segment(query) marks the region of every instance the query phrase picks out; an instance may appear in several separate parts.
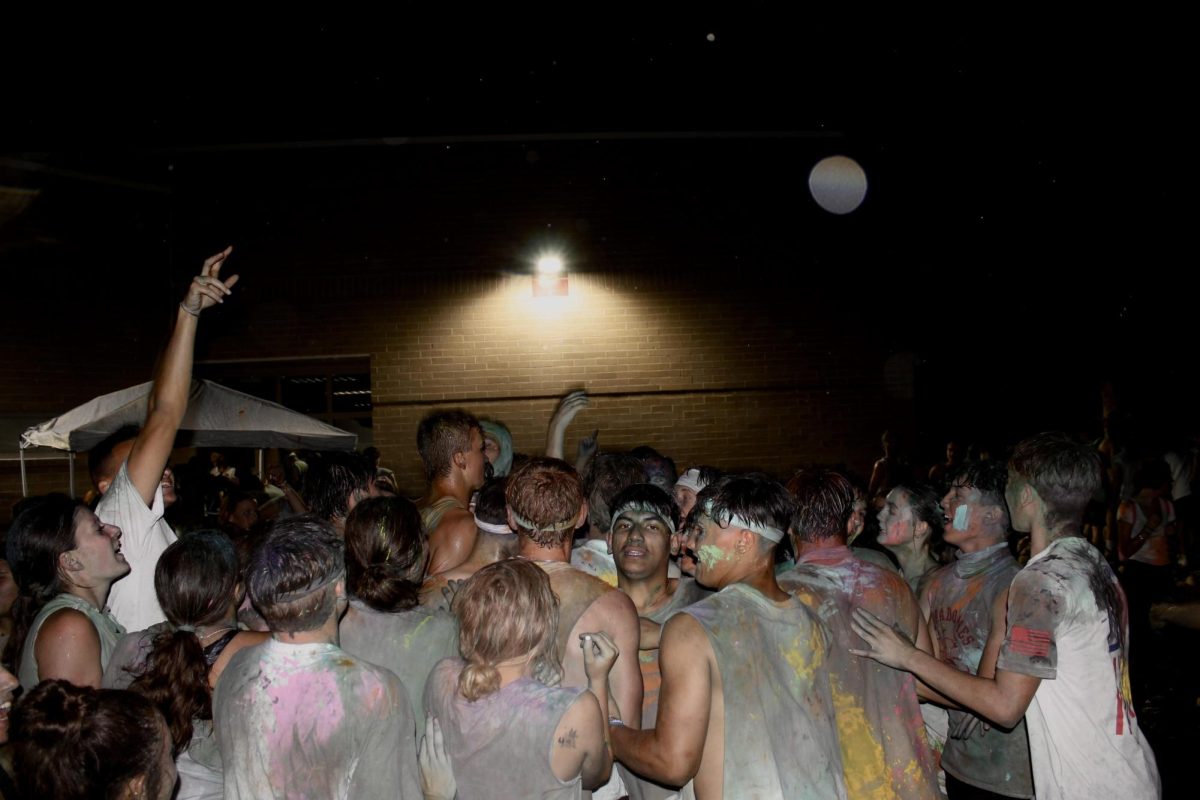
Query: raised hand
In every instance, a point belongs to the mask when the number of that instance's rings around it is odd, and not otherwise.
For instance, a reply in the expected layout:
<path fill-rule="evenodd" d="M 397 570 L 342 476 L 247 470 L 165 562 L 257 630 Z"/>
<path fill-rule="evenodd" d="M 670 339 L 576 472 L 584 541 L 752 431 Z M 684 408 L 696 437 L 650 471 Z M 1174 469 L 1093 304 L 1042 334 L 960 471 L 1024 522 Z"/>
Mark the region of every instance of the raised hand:
<path fill-rule="evenodd" d="M 219 277 L 220 269 L 232 251 L 232 245 L 205 260 L 200 274 L 194 278 L 181 304 L 182 308 L 193 316 L 197 316 L 205 309 L 222 302 L 225 297 L 232 294 L 231 289 L 237 283 L 239 276 L 234 275 L 223 281 Z"/>

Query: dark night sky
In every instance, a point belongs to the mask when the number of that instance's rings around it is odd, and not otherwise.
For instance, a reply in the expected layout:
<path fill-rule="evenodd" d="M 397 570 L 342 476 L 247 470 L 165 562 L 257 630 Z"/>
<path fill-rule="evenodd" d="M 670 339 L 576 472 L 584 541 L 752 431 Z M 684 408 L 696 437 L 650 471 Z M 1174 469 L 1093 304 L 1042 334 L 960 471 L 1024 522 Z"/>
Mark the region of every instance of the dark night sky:
<path fill-rule="evenodd" d="M 847 320 L 921 353 L 922 427 L 937 436 L 964 424 L 957 395 L 985 392 L 989 415 L 1038 391 L 1058 371 L 1071 373 L 1064 410 L 1086 404 L 1103 374 L 1129 363 L 1176 379 L 1181 343 L 1193 344 L 1191 260 L 1182 246 L 1193 174 L 1183 114 L 1196 92 L 1184 89 L 1183 24 L 1167 18 L 1068 18 L 944 19 L 934 24 L 911 18 L 820 21 L 749 3 L 735 13 L 682 10 L 653 18 L 609 4 L 572 11 L 516 7 L 494 19 L 430 18 L 405 8 L 390 17 L 289 13 L 288 18 L 76 21 L 74 32 L 42 21 L 9 29 L 0 148 L 0 185 L 44 189 L 26 216 L 0 226 L 0 257 L 19 282 L 46 251 L 67 265 L 118 247 L 132 268 L 210 251 L 209 225 L 231 232 L 250 252 L 402 261 L 405 248 L 382 242 L 389 217 L 351 199 L 388 197 L 413 233 L 458 243 L 446 260 L 471 263 L 518 253 L 543 221 L 574 233 L 585 255 L 635 266 L 658 253 L 705 254 L 715 271 L 745 266 L 802 276 L 847 308 Z M 872 188 L 862 209 L 837 219 L 815 208 L 803 182 L 813 161 L 832 152 L 852 155 L 866 168 Z M 303 241 L 315 220 L 338 227 L 337 241 Z M 1013 366 L 1033 362 L 1036 380 L 1013 384 Z M 539 193 L 546 208 L 512 194 L 514 185 Z"/>

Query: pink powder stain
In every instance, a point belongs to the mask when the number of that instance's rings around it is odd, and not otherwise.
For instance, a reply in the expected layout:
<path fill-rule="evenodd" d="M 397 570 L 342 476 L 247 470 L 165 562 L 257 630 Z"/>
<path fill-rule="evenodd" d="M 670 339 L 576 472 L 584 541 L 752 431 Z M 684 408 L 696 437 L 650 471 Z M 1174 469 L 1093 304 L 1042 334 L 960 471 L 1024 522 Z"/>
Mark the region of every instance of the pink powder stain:
<path fill-rule="evenodd" d="M 345 717 L 336 672 L 295 673 L 284 680 L 272 683 L 266 691 L 275 711 L 274 745 L 286 746 L 296 737 L 312 740 L 317 745 L 324 745 L 340 727 Z"/>

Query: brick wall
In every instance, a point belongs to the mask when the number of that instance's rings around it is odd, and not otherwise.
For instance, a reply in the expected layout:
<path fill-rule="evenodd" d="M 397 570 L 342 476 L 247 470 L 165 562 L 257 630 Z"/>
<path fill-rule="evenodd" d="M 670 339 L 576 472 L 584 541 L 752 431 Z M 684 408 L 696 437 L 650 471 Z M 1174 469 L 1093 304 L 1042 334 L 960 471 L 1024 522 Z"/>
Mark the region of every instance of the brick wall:
<path fill-rule="evenodd" d="M 416 273 L 394 269 L 352 270 L 258 267 L 231 302 L 203 319 L 197 359 L 280 358 L 369 354 L 371 362 L 374 440 L 407 492 L 421 492 L 422 478 L 414 443 L 417 420 L 434 407 L 458 406 L 508 424 L 519 452 L 538 453 L 544 447 L 545 427 L 559 395 L 584 387 L 594 399 L 566 434 L 568 455 L 579 438 L 599 428 L 601 447 L 618 450 L 648 443 L 673 456 L 680 465 L 710 463 L 729 468 L 756 467 L 781 475 L 805 461 L 843 461 L 865 474 L 884 426 L 911 427 L 911 368 L 900 366 L 870 326 L 815 291 L 803 296 L 782 279 L 759 285 L 750 273 L 602 272 L 569 275 L 570 293 L 566 298 L 533 298 L 529 276 Z M 54 324 L 18 314 L 7 318 L 4 333 L 24 336 L 28 346 L 6 346 L 0 413 L 39 413 L 49 417 L 93 396 L 147 379 L 162 338 L 165 311 L 120 317 L 110 347 L 85 349 L 90 321 L 84 313 L 62 315 Z M 0 464 L 0 524 L 20 492 L 15 462 Z M 35 468 L 34 491 L 66 488 L 65 463 Z M 147 302 L 150 309 L 170 309 L 175 301 L 164 289 Z M 84 467 L 76 474 L 80 491 L 89 486 Z M 39 335 L 39 326 L 53 328 L 52 336 Z"/>

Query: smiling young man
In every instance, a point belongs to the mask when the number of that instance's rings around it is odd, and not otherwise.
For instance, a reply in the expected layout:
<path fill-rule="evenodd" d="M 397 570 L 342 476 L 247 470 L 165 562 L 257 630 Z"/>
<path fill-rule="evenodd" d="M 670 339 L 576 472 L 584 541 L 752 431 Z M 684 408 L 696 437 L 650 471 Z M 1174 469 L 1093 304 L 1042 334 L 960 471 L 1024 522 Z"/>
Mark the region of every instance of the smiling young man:
<path fill-rule="evenodd" d="M 994 611 L 999 614 L 998 626 L 1002 626 L 1009 585 L 1020 569 L 1007 544 L 1009 519 L 1004 497 L 1008 468 L 1000 461 L 967 462 L 949 477 L 949 488 L 941 503 L 946 521 L 944 539 L 959 550 L 956 561 L 936 571 L 925 584 L 920 601 L 929 623 L 935 655 L 944 663 L 971 675 L 977 674 L 993 624 Z M 947 793 L 950 799 L 1003 797 L 1028 798 L 1034 797 L 1028 741 L 1023 719 L 1011 730 L 976 723 L 978 717 L 968 711 L 949 709 L 949 734 L 942 753 L 942 767 L 947 776 Z"/>
<path fill-rule="evenodd" d="M 175 326 L 155 375 L 143 427 L 132 436 L 114 435 L 89 452 L 89 469 L 95 486 L 102 496 L 95 513 L 103 523 L 119 527 L 123 534 L 123 552 L 130 565 L 130 575 L 113 584 L 108 603 L 112 615 L 127 631 L 141 630 L 165 620 L 154 589 L 154 572 L 159 557 L 177 537 L 164 518 L 165 507 L 174 501 L 174 479 L 167 465 L 178 430 L 187 409 L 195 340 L 200 314 L 226 298 L 239 278 L 235 275 L 221 281 L 218 274 L 233 249 L 228 248 L 205 261 L 200 275 L 194 278 L 176 312 Z"/>
<path fill-rule="evenodd" d="M 1045 433 L 1019 443 L 1010 462 L 1005 498 L 1014 529 L 1031 534 L 1032 558 L 1013 580 L 1008 595 L 1006 630 L 994 626 L 976 677 L 917 650 L 866 611 L 855 612 L 856 630 L 867 646 L 851 651 L 912 672 L 936 690 L 994 723 L 1010 728 L 1026 716 L 1035 791 L 1039 799 L 1117 797 L 1123 800 L 1160 797 L 1161 789 L 1153 752 L 1139 729 L 1133 709 L 1128 676 L 1128 613 L 1124 595 L 1104 557 L 1081 536 L 1083 511 L 1101 480 L 1097 452 L 1060 433 Z"/>
<path fill-rule="evenodd" d="M 706 488 L 698 498 L 702 530 L 691 545 L 698 557 L 696 581 L 719 592 L 674 614 L 663 628 L 660 653 L 662 684 L 655 729 L 635 731 L 615 724 L 610 731 L 615 757 L 636 773 L 667 786 L 681 786 L 693 779 L 697 800 L 750 797 L 762 799 L 845 797 L 846 792 L 827 672 L 824 667 L 827 645 L 821 625 L 802 603 L 781 589 L 774 578 L 774 553 L 791 519 L 792 502 L 784 487 L 765 475 L 729 476 Z"/>
<path fill-rule="evenodd" d="M 661 625 L 678 610 L 698 601 L 710 593 L 690 577 L 670 578 L 669 571 L 672 539 L 679 525 L 679 510 L 672 498 L 662 489 L 650 484 L 637 484 L 620 492 L 612 501 L 613 520 L 607 543 L 613 554 L 618 576 L 618 588 L 634 601 L 640 620 L 639 664 L 643 682 L 642 728 L 654 728 L 661 684 L 658 660 Z M 664 800 L 677 796 L 678 790 L 635 777 L 626 781 L 632 796 L 644 800 Z"/>

